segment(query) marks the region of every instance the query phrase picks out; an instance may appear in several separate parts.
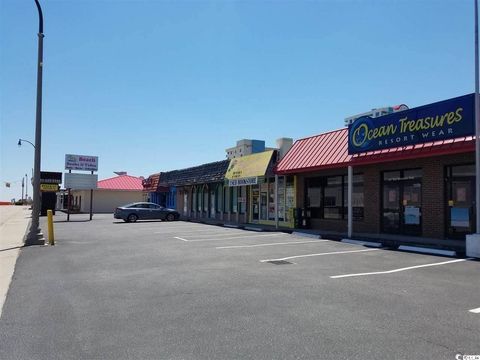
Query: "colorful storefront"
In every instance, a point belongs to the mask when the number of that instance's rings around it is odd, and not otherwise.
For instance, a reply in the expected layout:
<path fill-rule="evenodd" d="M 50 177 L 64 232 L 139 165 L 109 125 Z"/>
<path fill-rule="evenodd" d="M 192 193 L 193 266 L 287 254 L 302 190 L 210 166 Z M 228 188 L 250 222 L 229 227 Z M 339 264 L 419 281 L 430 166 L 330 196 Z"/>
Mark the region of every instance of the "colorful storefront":
<path fill-rule="evenodd" d="M 404 241 L 428 243 L 448 247 L 465 245 L 465 235 L 476 231 L 475 216 L 475 180 L 473 124 L 473 95 L 468 95 L 377 118 L 360 118 L 349 127 L 296 141 L 292 148 L 280 162 L 276 170 L 277 174 L 287 176 L 296 175 L 297 206 L 303 209 L 303 226 L 344 237 L 348 235 L 365 238 L 398 239 Z"/>
<path fill-rule="evenodd" d="M 295 190 L 295 180 L 294 176 L 276 176 L 273 171 L 277 156 L 277 150 L 270 150 L 237 158 L 231 160 L 227 171 L 225 175 L 225 183 L 232 195 L 233 207 L 237 209 L 236 214 L 235 222 L 258 224 L 286 227 L 294 227 Z"/>

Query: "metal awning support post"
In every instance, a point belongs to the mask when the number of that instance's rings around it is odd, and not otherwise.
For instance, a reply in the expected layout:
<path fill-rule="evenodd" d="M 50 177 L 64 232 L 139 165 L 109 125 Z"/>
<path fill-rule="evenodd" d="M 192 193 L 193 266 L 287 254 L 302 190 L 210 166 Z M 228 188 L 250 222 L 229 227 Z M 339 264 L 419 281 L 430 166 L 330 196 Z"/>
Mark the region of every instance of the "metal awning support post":
<path fill-rule="evenodd" d="M 348 166 L 348 189 L 347 193 L 348 201 L 348 238 L 352 238 L 353 228 L 353 209 L 352 205 L 353 183 L 353 168 L 352 166 Z"/>
<path fill-rule="evenodd" d="M 466 256 L 480 258 L 480 179 L 480 110 L 479 87 L 479 49 L 478 26 L 478 0 L 474 0 L 475 32 L 475 113 L 475 144 L 476 152 L 475 156 L 476 178 L 476 201 L 475 205 L 476 217 L 476 234 L 467 235 L 466 240 Z"/>

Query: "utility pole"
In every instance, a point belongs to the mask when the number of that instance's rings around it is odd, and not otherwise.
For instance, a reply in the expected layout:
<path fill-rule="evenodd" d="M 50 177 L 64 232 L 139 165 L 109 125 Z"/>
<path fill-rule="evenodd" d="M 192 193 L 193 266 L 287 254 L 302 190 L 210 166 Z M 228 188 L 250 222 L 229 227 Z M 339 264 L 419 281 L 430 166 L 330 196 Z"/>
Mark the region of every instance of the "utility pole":
<path fill-rule="evenodd" d="M 34 170 L 33 193 L 33 202 L 32 219 L 29 231 L 25 241 L 25 246 L 36 245 L 44 245 L 45 241 L 41 232 L 39 225 L 40 205 L 41 200 L 40 196 L 40 180 L 41 158 L 41 142 L 42 120 L 42 88 L 43 66 L 43 40 L 44 36 L 43 31 L 43 15 L 39 0 L 34 0 L 37 7 L 39 18 L 38 47 L 37 76 L 36 118 L 35 135 L 35 155 Z"/>

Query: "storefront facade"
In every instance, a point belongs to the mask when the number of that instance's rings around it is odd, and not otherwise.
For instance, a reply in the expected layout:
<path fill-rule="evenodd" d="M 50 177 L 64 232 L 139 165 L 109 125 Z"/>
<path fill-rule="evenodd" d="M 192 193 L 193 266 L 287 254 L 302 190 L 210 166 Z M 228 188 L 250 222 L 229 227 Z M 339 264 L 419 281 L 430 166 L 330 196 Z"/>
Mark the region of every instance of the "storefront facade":
<path fill-rule="evenodd" d="M 353 236 L 369 238 L 414 238 L 436 239 L 439 245 L 455 240 L 465 243 L 465 235 L 476 231 L 474 202 L 475 192 L 474 139 L 470 136 L 473 132 L 473 97 L 467 96 L 418 108 L 377 119 L 367 119 L 368 125 L 352 124 L 350 129 L 343 129 L 304 139 L 298 140 L 277 167 L 277 174 L 297 175 L 296 188 L 297 204 L 303 211 L 302 225 L 344 237 L 348 232 L 348 167 L 352 168 L 351 228 Z M 417 123 L 430 130 L 420 129 L 420 135 L 430 141 L 413 142 L 415 131 L 406 131 L 400 136 L 393 131 L 408 127 L 416 130 Z M 370 141 L 370 148 L 352 152 L 351 145 L 364 145 L 363 139 Z M 388 143 L 404 142 L 403 146 L 389 147 Z M 353 140 L 355 125 L 362 130 L 356 132 L 357 138 Z M 443 126 L 431 127 L 435 120 L 440 126 L 443 117 Z M 384 136 L 375 138 L 382 131 Z M 392 121 L 400 120 L 399 126 Z M 413 125 L 406 125 L 411 119 Z M 375 130 L 383 126 L 382 130 Z"/>
<path fill-rule="evenodd" d="M 295 200 L 295 176 L 276 176 L 273 171 L 275 165 L 277 161 L 278 152 L 275 149 L 253 154 L 231 160 L 225 177 L 225 181 L 228 191 L 232 193 L 232 208 L 236 210 L 239 218 L 238 222 L 286 227 L 292 228 L 294 224 L 294 219 L 293 212 L 296 205 Z"/>

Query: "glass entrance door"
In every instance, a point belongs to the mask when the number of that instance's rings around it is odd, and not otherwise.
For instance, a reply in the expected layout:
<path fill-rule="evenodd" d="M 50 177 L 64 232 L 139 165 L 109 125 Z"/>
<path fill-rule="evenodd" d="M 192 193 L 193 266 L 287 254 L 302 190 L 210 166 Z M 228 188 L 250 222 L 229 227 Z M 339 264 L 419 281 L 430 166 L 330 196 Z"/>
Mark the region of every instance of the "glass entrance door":
<path fill-rule="evenodd" d="M 263 220 L 267 220 L 267 212 L 268 208 L 267 199 L 268 201 L 267 192 L 262 191 L 260 194 L 260 219 Z"/>
<path fill-rule="evenodd" d="M 382 221 L 382 230 L 388 233 L 418 236 L 422 234 L 421 219 L 422 205 L 421 201 L 422 173 L 418 168 L 413 170 L 406 170 L 387 172 L 383 173 L 383 184 Z"/>
<path fill-rule="evenodd" d="M 463 165 L 459 166 L 452 166 L 447 168 L 447 207 L 446 216 L 447 222 L 446 227 L 447 237 L 453 239 L 459 239 L 464 240 L 466 235 L 476 231 L 475 222 L 475 169 L 474 165 Z"/>
<path fill-rule="evenodd" d="M 402 220 L 403 224 L 403 233 L 409 235 L 421 235 L 421 182 L 413 180 L 408 180 L 402 183 L 402 208 L 403 216 Z"/>
<path fill-rule="evenodd" d="M 260 206 L 260 194 L 258 185 L 254 185 L 252 188 L 252 221 L 254 222 L 258 222 L 259 218 Z"/>
<path fill-rule="evenodd" d="M 391 233 L 400 233 L 400 185 L 397 183 L 388 184 L 384 184 L 383 191 L 383 231 Z"/>

